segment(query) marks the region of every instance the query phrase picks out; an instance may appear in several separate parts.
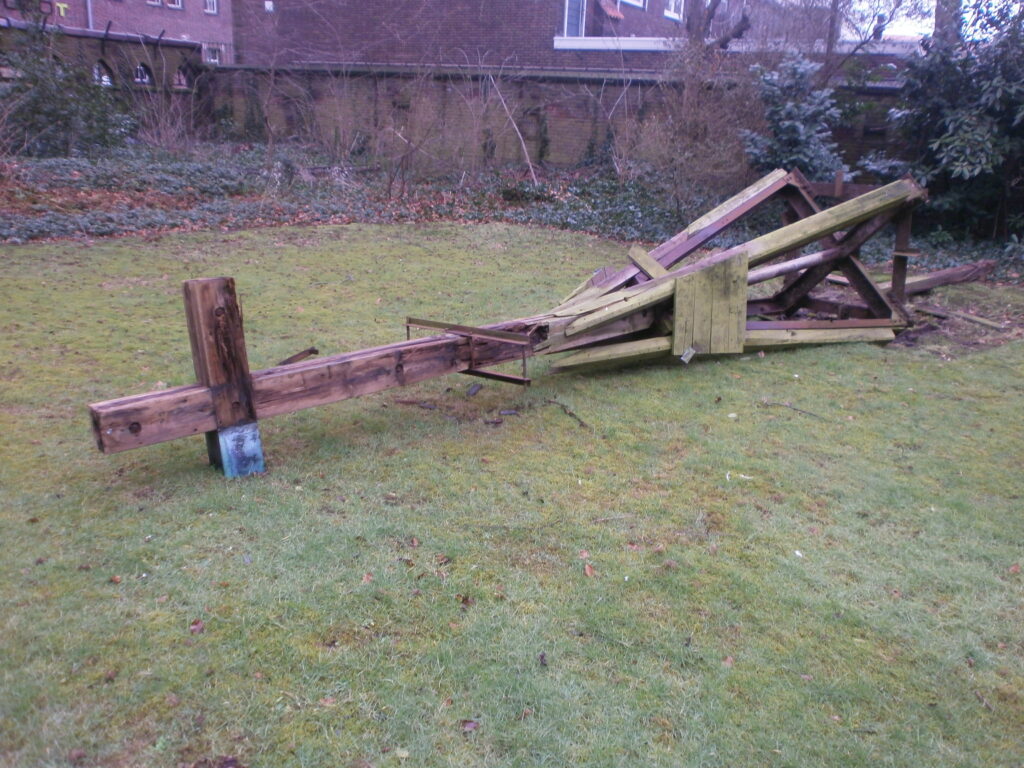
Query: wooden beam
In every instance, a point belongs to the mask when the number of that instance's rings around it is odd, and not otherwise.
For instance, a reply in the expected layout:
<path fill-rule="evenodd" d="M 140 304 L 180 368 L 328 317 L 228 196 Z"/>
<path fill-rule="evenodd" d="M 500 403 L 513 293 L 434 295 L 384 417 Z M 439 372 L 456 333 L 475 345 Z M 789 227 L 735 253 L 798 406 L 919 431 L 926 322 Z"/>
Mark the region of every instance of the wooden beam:
<path fill-rule="evenodd" d="M 786 252 L 803 246 L 842 229 L 847 229 L 879 215 L 924 198 L 926 192 L 911 179 L 902 179 L 858 198 L 819 212 L 788 226 L 779 229 L 723 252 L 728 255 L 742 251 L 748 254 L 750 267 L 758 266 Z"/>
<path fill-rule="evenodd" d="M 216 428 L 205 432 L 210 463 L 221 470 L 228 477 L 240 477 L 264 471 L 264 461 L 245 346 L 241 308 L 236 297 L 234 279 L 227 277 L 186 280 L 182 286 L 194 367 L 198 383 L 209 390 L 213 418 Z"/>
<path fill-rule="evenodd" d="M 642 247 L 636 246 L 632 246 L 628 252 L 628 256 L 635 266 L 649 278 L 654 278 L 663 276 L 668 273 L 665 268 L 653 258 Z"/>
<path fill-rule="evenodd" d="M 562 371 L 567 369 L 613 362 L 619 363 L 667 356 L 672 348 L 672 337 L 659 337 L 636 341 L 600 346 L 578 352 L 557 361 L 554 371 Z"/>
<path fill-rule="evenodd" d="M 756 320 L 746 321 L 746 331 L 773 330 L 805 330 L 826 329 L 875 328 L 880 327 L 884 328 L 901 327 L 891 320 L 875 318 L 868 319 L 781 320 L 758 321 Z"/>
<path fill-rule="evenodd" d="M 790 182 L 791 175 L 784 170 L 776 169 L 725 201 L 690 224 L 687 228 L 649 252 L 649 256 L 668 269 L 699 249 L 733 223 L 785 188 Z M 600 280 L 595 280 L 591 287 L 582 287 L 559 306 L 560 309 L 574 298 L 590 299 L 620 290 L 642 273 L 634 264 Z"/>
<path fill-rule="evenodd" d="M 323 357 L 285 366 L 279 366 L 251 373 L 255 415 L 260 419 L 339 401 L 466 370 L 471 367 L 470 338 L 461 336 L 447 335 L 411 340 L 355 352 Z M 116 399 L 90 405 L 94 434 L 101 451 L 113 453 L 217 429 L 213 390 L 200 384 Z M 477 340 L 474 351 L 476 366 L 488 366 L 521 358 L 523 347 L 511 342 Z M 503 323 L 502 330 L 525 331 L 522 327 Z"/>
<path fill-rule="evenodd" d="M 870 277 L 859 259 L 852 255 L 840 263 L 840 268 L 849 281 L 851 286 L 865 302 L 875 316 L 881 318 L 891 318 L 899 311 L 889 300 L 885 294 Z"/>
<path fill-rule="evenodd" d="M 868 327 L 866 328 L 805 329 L 765 330 L 753 330 L 747 331 L 744 351 L 767 347 L 790 346 L 808 344 L 826 344 L 846 342 L 888 342 L 895 338 L 893 330 L 887 327 Z"/>

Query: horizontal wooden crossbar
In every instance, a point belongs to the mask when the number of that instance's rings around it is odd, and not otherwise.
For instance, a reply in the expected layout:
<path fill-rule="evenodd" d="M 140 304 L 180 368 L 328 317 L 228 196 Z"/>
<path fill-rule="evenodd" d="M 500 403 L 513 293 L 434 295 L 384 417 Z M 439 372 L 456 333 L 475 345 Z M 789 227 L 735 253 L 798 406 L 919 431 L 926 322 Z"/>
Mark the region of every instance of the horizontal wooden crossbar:
<path fill-rule="evenodd" d="M 514 339 L 487 339 L 453 335 L 428 337 L 256 371 L 251 374 L 256 416 L 260 419 L 339 401 L 414 383 L 443 375 L 520 359 L 533 351 L 522 343 L 527 334 L 508 332 Z M 206 432 L 217 429 L 212 389 L 199 385 L 190 385 L 100 402 L 89 406 L 95 439 L 102 452 L 113 453 Z M 507 333 L 486 328 L 491 335 Z"/>

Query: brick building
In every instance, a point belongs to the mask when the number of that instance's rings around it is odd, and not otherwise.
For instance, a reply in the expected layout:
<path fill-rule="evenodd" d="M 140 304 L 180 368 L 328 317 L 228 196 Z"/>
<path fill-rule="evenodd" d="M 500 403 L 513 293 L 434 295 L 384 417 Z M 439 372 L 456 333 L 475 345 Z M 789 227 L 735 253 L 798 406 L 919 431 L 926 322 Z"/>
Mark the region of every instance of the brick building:
<path fill-rule="evenodd" d="M 201 46 L 203 58 L 207 63 L 224 64 L 233 62 L 232 0 L 1 0 L 0 17 L 9 20 L 8 27 L 16 27 L 19 23 L 42 24 L 59 28 L 66 36 L 126 41 L 132 39 L 147 46 L 184 44 L 188 47 Z M 146 56 L 140 56 L 139 63 L 152 68 Z"/>
<path fill-rule="evenodd" d="M 665 52 L 673 50 L 686 34 L 684 0 L 445 0 L 376 0 L 371 6 L 356 0 L 234 0 L 236 63 L 251 66 L 311 65 L 337 67 L 390 65 L 444 67 L 492 67 L 570 72 L 597 68 L 648 72 L 663 67 Z M 823 44 L 828 34 L 828 8 L 787 4 L 773 0 L 723 0 L 708 31 L 712 39 L 725 35 L 745 15 L 751 26 L 744 38 L 746 45 L 764 46 L 767 42 L 797 44 L 807 47 Z"/>

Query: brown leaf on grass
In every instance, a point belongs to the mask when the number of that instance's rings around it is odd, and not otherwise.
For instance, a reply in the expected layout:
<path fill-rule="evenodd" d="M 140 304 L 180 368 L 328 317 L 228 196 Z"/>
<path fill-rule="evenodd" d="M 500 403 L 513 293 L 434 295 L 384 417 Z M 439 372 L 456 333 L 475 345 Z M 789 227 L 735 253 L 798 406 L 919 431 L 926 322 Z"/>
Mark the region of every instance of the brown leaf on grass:
<path fill-rule="evenodd" d="M 318 701 L 319 705 L 323 707 L 328 707 L 333 706 L 336 702 L 336 698 L 329 696 L 325 696 Z"/>
<path fill-rule="evenodd" d="M 460 720 L 460 726 L 461 730 L 465 733 L 476 731 L 480 726 L 479 722 L 471 719 Z"/>
<path fill-rule="evenodd" d="M 409 546 L 413 548 L 418 548 L 420 545 L 420 541 L 417 537 L 413 536 L 409 540 Z"/>
<path fill-rule="evenodd" d="M 450 557 L 445 554 L 437 553 L 439 554 L 435 554 L 435 561 L 438 566 L 444 566 L 449 564 L 453 561 Z"/>
<path fill-rule="evenodd" d="M 121 576 L 118 575 L 114 575 L 110 577 L 109 581 L 114 584 L 120 584 L 122 580 Z"/>
<path fill-rule="evenodd" d="M 466 610 L 469 607 L 475 604 L 475 599 L 468 595 L 456 594 L 456 599 L 460 602 L 462 610 Z"/>
<path fill-rule="evenodd" d="M 627 548 L 633 551 L 638 551 L 642 549 L 642 546 L 630 540 L 627 544 Z"/>
<path fill-rule="evenodd" d="M 521 721 L 526 719 L 533 715 L 533 710 L 529 708 L 525 708 L 517 715 L 516 719 Z"/>
<path fill-rule="evenodd" d="M 447 697 L 449 698 L 444 699 L 441 704 L 442 707 L 450 707 L 453 705 L 453 701 L 452 697 Z"/>
<path fill-rule="evenodd" d="M 1019 574 L 1021 571 L 1021 566 L 1019 563 L 1015 563 L 1008 568 L 1008 572 L 1011 574 Z"/>
<path fill-rule="evenodd" d="M 596 574 L 596 569 L 589 563 L 584 564 L 584 574 L 589 578 L 593 578 Z"/>
<path fill-rule="evenodd" d="M 548 667 L 548 661 L 545 652 L 541 652 L 538 657 L 538 661 L 541 667 Z"/>
<path fill-rule="evenodd" d="M 87 756 L 86 750 L 79 748 L 74 748 L 69 751 L 67 757 L 68 762 L 75 764 L 75 763 L 79 763 L 85 760 Z"/>
<path fill-rule="evenodd" d="M 374 578 L 372 572 L 367 572 L 363 574 L 363 575 L 361 580 L 363 584 L 368 584 L 372 582 Z"/>
<path fill-rule="evenodd" d="M 662 564 L 662 568 L 669 570 L 678 569 L 679 565 L 677 561 L 673 559 L 666 559 Z"/>
<path fill-rule="evenodd" d="M 113 682 L 117 678 L 119 671 L 117 668 L 107 670 L 104 674 L 103 677 L 104 682 L 109 683 Z"/>
<path fill-rule="evenodd" d="M 579 559 L 581 559 L 585 560 L 589 558 L 590 554 L 588 550 L 583 549 L 579 551 L 578 555 Z"/>
<path fill-rule="evenodd" d="M 195 619 L 189 626 L 189 630 L 191 634 L 199 634 L 205 632 L 205 625 L 202 619 Z"/>
<path fill-rule="evenodd" d="M 722 666 L 727 668 L 731 668 L 734 664 L 734 659 L 731 655 L 725 657 L 722 661 Z"/>

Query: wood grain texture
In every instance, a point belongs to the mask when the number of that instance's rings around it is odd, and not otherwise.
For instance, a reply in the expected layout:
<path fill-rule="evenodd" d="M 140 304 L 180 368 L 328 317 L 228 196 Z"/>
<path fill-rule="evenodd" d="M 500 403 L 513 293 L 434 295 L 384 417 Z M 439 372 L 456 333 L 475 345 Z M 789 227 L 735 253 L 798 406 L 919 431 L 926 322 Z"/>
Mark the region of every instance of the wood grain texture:
<path fill-rule="evenodd" d="M 890 342 L 895 336 L 893 329 L 886 327 L 867 327 L 861 328 L 756 330 L 747 330 L 744 349 L 749 350 L 767 347 L 790 346 L 806 344 L 819 344 L 849 342 Z"/>
<path fill-rule="evenodd" d="M 210 389 L 215 420 L 218 427 L 227 427 L 255 420 L 256 415 L 244 336 L 241 308 L 238 302 L 233 277 L 219 277 L 190 280 L 183 282 L 183 293 L 192 354 L 197 383 Z"/>
<path fill-rule="evenodd" d="M 605 345 L 577 352 L 558 361 L 556 366 L 553 370 L 559 371 L 582 366 L 587 366 L 613 362 L 619 363 L 666 356 L 672 350 L 672 339 L 667 336 L 617 344 Z"/>

